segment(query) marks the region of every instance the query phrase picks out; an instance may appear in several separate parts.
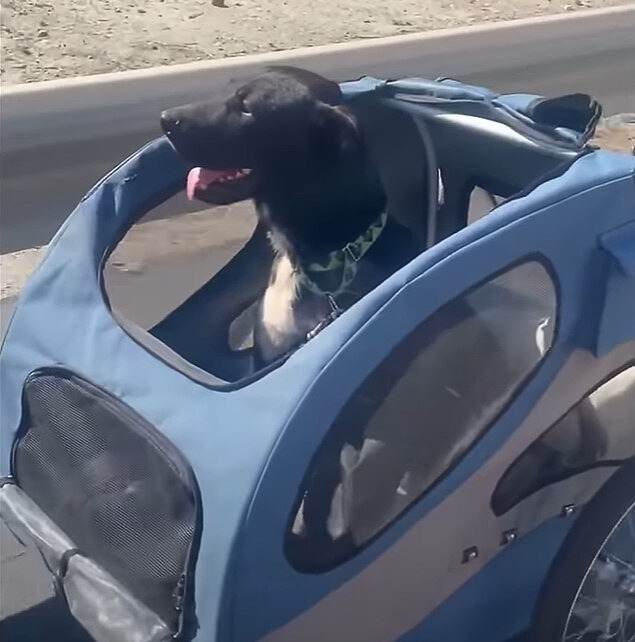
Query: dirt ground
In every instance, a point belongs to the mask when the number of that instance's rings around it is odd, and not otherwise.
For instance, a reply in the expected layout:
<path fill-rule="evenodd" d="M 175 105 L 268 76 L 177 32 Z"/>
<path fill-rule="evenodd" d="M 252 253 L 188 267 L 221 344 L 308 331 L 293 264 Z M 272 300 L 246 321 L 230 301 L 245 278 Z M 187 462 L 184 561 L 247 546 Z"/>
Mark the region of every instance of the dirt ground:
<path fill-rule="evenodd" d="M 599 125 L 596 131 L 593 143 L 604 149 L 615 151 L 635 154 L 635 113 L 625 113 L 611 116 L 602 120 Z"/>
<path fill-rule="evenodd" d="M 1 81 L 10 84 L 216 58 L 404 33 L 624 4 L 624 0 L 385 0 L 379 3 L 363 0 L 163 0 L 1 0 Z"/>

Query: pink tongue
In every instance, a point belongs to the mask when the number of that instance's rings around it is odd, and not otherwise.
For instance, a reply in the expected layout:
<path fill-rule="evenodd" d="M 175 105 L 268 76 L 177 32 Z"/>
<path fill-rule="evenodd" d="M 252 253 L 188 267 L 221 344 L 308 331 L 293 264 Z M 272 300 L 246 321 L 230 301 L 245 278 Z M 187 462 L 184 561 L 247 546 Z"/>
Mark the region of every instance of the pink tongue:
<path fill-rule="evenodd" d="M 198 167 L 191 170 L 190 171 L 187 178 L 186 190 L 187 198 L 192 201 L 196 199 L 196 190 L 204 190 L 211 184 L 215 182 L 220 178 L 225 176 L 227 171 L 211 170 Z"/>

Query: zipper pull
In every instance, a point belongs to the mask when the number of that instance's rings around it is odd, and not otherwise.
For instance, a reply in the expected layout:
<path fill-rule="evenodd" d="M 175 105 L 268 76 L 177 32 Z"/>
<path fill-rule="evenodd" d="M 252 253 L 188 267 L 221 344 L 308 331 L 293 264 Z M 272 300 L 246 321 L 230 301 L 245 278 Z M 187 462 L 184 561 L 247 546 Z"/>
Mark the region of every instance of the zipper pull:
<path fill-rule="evenodd" d="M 179 578 L 173 595 L 174 599 L 174 609 L 177 613 L 181 613 L 183 611 L 183 607 L 185 590 L 185 576 L 183 573 Z"/>

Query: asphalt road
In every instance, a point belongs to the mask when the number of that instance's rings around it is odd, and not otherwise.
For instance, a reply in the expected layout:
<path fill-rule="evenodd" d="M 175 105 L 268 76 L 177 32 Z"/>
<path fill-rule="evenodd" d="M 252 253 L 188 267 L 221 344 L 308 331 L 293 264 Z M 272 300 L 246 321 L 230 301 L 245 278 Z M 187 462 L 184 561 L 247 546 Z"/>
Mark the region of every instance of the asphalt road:
<path fill-rule="evenodd" d="M 107 171 L 147 141 L 159 135 L 157 111 L 157 123 L 149 122 L 146 130 L 123 136 L 100 139 L 97 131 L 92 141 L 40 148 L 36 157 L 32 152 L 5 153 L 0 158 L 0 179 L 3 185 L 2 202 L 2 234 L 0 238 L 0 254 L 45 244 L 86 190 Z M 500 71 L 462 75 L 460 79 L 470 83 L 481 84 L 503 92 L 519 91 L 553 95 L 578 91 L 592 94 L 602 100 L 606 114 L 622 111 L 635 112 L 635 36 L 632 47 L 545 65 L 526 66 L 520 65 Z M 457 73 L 457 68 L 434 69 L 437 74 L 451 76 Z M 169 206 L 156 213 L 158 217 L 174 211 Z M 47 194 L 46 205 L 42 204 L 42 193 Z M 422 70 L 432 78 L 434 72 Z"/>
<path fill-rule="evenodd" d="M 76 201 L 97 178 L 156 131 L 151 128 L 137 137 L 94 141 L 94 161 L 80 167 L 66 160 L 82 152 L 75 147 L 49 149 L 43 152 L 35 167 L 26 165 L 26 158 L 3 157 L 3 175 L 11 174 L 10 188 L 2 193 L 2 252 L 12 251 L 33 242 L 34 234 L 38 244 L 45 244 L 61 222 L 69 201 Z M 77 642 L 85 639 L 81 630 L 53 600 L 50 582 L 36 553 L 30 548 L 25 548 L 3 528 L 0 543 L 2 555 L 2 587 L 0 639 L 12 642 L 39 642 L 43 640 Z M 549 66 L 519 67 L 504 72 L 476 74 L 462 77 L 467 82 L 487 85 L 502 91 L 523 91 L 550 95 L 578 91 L 591 93 L 604 104 L 606 114 L 624 111 L 635 112 L 635 48 L 563 62 Z M 221 266 L 233 248 L 227 246 L 221 251 L 182 257 L 170 263 L 149 264 L 141 274 L 114 278 L 111 286 L 116 292 L 118 305 L 141 325 L 149 326 L 171 307 Z M 28 229 L 24 217 L 30 206 L 29 198 L 33 191 L 32 176 L 47 175 L 46 182 L 38 184 L 38 190 L 49 190 L 51 216 L 41 230 Z M 8 298 L 0 301 L 0 326 L 3 334 L 16 299 Z M 49 171 L 54 165 L 56 173 Z"/>

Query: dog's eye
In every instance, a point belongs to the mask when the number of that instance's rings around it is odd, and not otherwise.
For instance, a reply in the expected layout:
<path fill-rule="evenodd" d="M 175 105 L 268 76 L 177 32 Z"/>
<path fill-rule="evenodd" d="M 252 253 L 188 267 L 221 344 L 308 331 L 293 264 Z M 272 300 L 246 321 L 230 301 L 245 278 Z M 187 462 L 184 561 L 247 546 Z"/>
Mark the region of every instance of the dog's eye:
<path fill-rule="evenodd" d="M 247 117 L 252 117 L 252 113 L 245 103 L 244 96 L 236 95 L 234 101 L 234 108 L 244 116 Z"/>

